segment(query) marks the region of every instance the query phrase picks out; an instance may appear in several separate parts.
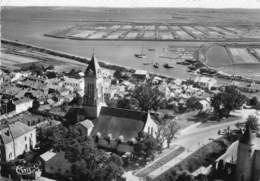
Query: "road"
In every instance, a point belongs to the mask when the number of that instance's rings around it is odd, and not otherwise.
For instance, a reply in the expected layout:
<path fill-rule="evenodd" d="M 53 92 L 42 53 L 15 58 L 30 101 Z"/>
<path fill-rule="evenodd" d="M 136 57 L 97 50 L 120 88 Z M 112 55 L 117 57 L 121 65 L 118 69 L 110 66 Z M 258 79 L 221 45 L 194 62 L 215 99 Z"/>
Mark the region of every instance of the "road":
<path fill-rule="evenodd" d="M 238 116 L 238 119 L 234 121 L 227 122 L 221 123 L 207 127 L 196 127 L 191 130 L 188 131 L 183 133 L 175 140 L 171 143 L 170 150 L 165 154 L 160 155 L 157 159 L 150 163 L 144 168 L 139 170 L 140 171 L 144 169 L 148 167 L 150 167 L 159 159 L 166 156 L 171 152 L 175 150 L 176 146 L 177 145 L 185 147 L 186 149 L 185 151 L 159 168 L 154 170 L 147 175 L 149 178 L 153 179 L 157 177 L 171 168 L 182 161 L 183 160 L 203 146 L 207 144 L 213 140 L 218 138 L 222 135 L 217 134 L 218 130 L 222 130 L 227 128 L 229 125 L 230 129 L 231 129 L 235 128 L 235 124 L 238 122 L 245 122 L 248 115 L 255 114 L 260 120 L 260 114 L 256 114 L 256 111 L 252 109 L 246 109 L 242 110 L 237 110 L 231 113 L 233 115 Z M 137 180 L 142 180 L 142 178 L 137 178 Z M 139 171 L 138 171 L 134 174 L 137 174 Z M 134 181 L 132 177 L 132 180 Z"/>

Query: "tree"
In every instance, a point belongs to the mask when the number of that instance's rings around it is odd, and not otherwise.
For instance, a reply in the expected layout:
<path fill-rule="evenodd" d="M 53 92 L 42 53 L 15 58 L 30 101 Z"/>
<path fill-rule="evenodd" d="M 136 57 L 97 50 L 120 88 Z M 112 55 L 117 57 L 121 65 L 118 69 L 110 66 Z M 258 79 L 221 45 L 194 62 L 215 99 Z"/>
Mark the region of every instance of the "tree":
<path fill-rule="evenodd" d="M 117 70 L 115 71 L 113 76 L 117 79 L 121 79 L 122 77 L 122 71 L 121 70 Z"/>
<path fill-rule="evenodd" d="M 81 181 L 86 180 L 93 181 L 97 180 L 104 181 L 111 181 L 117 179 L 121 177 L 123 173 L 122 162 L 121 158 L 115 155 L 111 156 L 102 150 L 97 149 L 92 138 L 87 136 L 87 131 L 76 126 L 73 126 L 68 128 L 64 127 L 56 128 L 58 129 L 53 130 L 52 134 L 49 139 L 52 141 L 52 147 L 56 150 L 60 150 L 65 152 L 65 158 L 72 164 L 71 171 L 72 175 L 72 179 L 76 181 Z"/>
<path fill-rule="evenodd" d="M 187 100 L 186 104 L 188 109 L 194 110 L 196 109 L 200 110 L 198 109 L 202 109 L 202 106 L 199 101 L 196 97 L 191 97 Z"/>
<path fill-rule="evenodd" d="M 130 100 L 128 99 L 123 98 L 123 99 L 118 100 L 117 105 L 118 108 L 131 109 L 130 102 Z"/>
<path fill-rule="evenodd" d="M 162 94 L 157 88 L 152 88 L 152 85 L 148 82 L 146 83 L 141 85 L 135 88 L 135 89 L 133 92 L 133 98 L 135 98 L 137 100 L 138 104 L 142 111 L 147 111 L 152 109 L 157 110 L 158 106 L 159 107 L 162 100 L 163 95 Z"/>
<path fill-rule="evenodd" d="M 138 141 L 134 146 L 134 153 L 133 153 L 135 157 L 140 157 L 144 159 L 146 162 L 147 158 L 152 157 L 152 158 L 154 157 L 154 153 L 158 146 L 156 141 L 151 135 L 140 132 L 140 133 L 137 139 Z"/>
<path fill-rule="evenodd" d="M 217 94 L 215 94 L 211 100 L 211 104 L 214 109 L 214 112 L 216 117 L 221 119 L 223 117 L 228 117 L 231 111 L 240 107 L 241 107 L 246 100 L 246 96 L 241 94 L 234 86 L 226 86 L 224 91 L 221 92 Z"/>
<path fill-rule="evenodd" d="M 131 109 L 137 109 L 138 107 L 138 103 L 136 99 L 130 99 L 122 98 L 124 99 L 119 99 L 117 102 L 117 106 L 118 108 Z"/>
<path fill-rule="evenodd" d="M 247 119 L 246 125 L 247 123 L 251 129 L 251 130 L 258 131 L 259 131 L 258 118 L 257 117 L 253 115 L 249 115 Z"/>
<path fill-rule="evenodd" d="M 252 106 L 256 106 L 258 104 L 258 100 L 257 97 L 254 97 L 249 100 L 249 104 Z"/>
<path fill-rule="evenodd" d="M 164 133 L 166 137 L 167 145 L 168 149 L 169 147 L 171 142 L 175 137 L 176 134 L 180 128 L 180 127 L 177 122 L 173 121 L 168 124 L 167 125 L 165 131 L 165 133 Z"/>
<path fill-rule="evenodd" d="M 166 128 L 163 126 L 159 126 L 156 132 L 155 133 L 155 138 L 158 145 L 159 152 L 161 153 L 161 151 L 163 147 L 164 142 L 166 141 Z"/>

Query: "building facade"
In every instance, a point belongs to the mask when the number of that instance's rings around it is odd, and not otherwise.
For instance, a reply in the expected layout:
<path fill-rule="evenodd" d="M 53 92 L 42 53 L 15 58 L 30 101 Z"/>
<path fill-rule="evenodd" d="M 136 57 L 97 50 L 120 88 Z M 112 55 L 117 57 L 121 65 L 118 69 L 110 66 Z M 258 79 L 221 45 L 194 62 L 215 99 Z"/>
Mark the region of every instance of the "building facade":
<path fill-rule="evenodd" d="M 16 158 L 20 155 L 21 155 L 25 152 L 27 152 L 34 148 L 36 144 L 36 129 L 34 128 L 29 127 L 26 125 L 20 122 L 16 122 L 16 123 L 8 125 L 9 126 L 5 128 L 0 131 L 0 139 L 1 161 L 6 162 L 10 161 Z"/>
<path fill-rule="evenodd" d="M 15 105 L 15 109 L 17 115 L 18 114 L 28 110 L 29 109 L 33 107 L 33 100 L 28 98 L 23 98 L 16 101 L 13 101 L 13 104 Z"/>

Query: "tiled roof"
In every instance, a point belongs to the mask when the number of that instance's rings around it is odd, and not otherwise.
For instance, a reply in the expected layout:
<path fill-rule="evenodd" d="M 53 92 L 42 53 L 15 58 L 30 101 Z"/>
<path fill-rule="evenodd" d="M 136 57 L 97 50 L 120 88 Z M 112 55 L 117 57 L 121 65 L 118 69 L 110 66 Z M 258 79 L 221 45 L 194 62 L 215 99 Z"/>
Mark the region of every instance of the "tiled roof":
<path fill-rule="evenodd" d="M 15 139 L 31 131 L 36 128 L 32 128 L 20 122 L 16 122 L 13 124 L 11 124 L 7 127 L 1 130 L 0 129 L 0 134 L 1 138 L 4 143 L 8 143 L 12 141 L 12 136 Z"/>
<path fill-rule="evenodd" d="M 131 110 L 107 107 L 102 107 L 100 113 L 100 117 L 93 121 L 95 125 L 92 132 L 92 135 L 94 135 L 98 132 L 100 132 L 103 136 L 107 136 L 108 134 L 112 134 L 113 138 L 117 138 L 122 135 L 126 140 L 130 140 L 131 138 L 136 137 L 138 136 L 138 132 L 142 131 L 147 119 L 147 114 L 146 112 L 142 112 Z"/>

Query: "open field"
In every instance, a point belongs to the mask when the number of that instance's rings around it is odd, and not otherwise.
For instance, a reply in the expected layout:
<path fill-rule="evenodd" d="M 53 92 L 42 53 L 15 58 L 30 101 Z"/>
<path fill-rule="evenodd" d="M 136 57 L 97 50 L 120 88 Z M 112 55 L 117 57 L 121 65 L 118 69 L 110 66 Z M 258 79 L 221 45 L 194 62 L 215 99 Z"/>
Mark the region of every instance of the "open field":
<path fill-rule="evenodd" d="M 226 44 L 220 45 L 211 45 L 207 47 L 203 47 L 203 49 L 201 52 L 202 56 L 201 54 L 199 60 L 205 63 L 209 66 L 215 68 L 219 71 L 225 72 L 226 73 L 230 75 L 239 75 L 243 77 L 251 78 L 256 79 L 260 79 L 260 60 L 259 56 L 260 50 L 260 45 L 247 45 L 249 44 L 242 45 L 238 45 L 232 44 L 230 45 Z"/>
<path fill-rule="evenodd" d="M 260 40 L 260 27 L 255 27 L 251 29 L 240 26 L 225 26 L 221 27 L 217 26 L 211 26 L 186 24 L 171 24 L 149 23 L 137 23 L 125 24 L 120 22 L 117 24 L 104 22 L 103 24 L 101 23 L 96 24 L 90 23 L 88 24 L 76 25 L 72 28 L 65 29 L 51 33 L 46 33 L 45 35 L 53 37 L 73 38 L 92 39 L 102 40 L 106 39 L 115 40 L 129 40 L 133 39 L 144 40 L 180 40 L 213 41 L 223 41 L 234 40 L 241 41 L 256 40 Z M 132 32 L 138 32 L 139 36 L 138 37 L 132 36 L 116 36 L 123 31 Z M 156 37 L 156 33 L 153 33 L 150 31 L 159 32 L 160 36 Z M 113 35 L 109 35 L 111 31 L 113 31 Z M 173 34 L 178 34 L 174 37 Z"/>
<path fill-rule="evenodd" d="M 230 51 L 234 61 L 233 63 L 236 64 L 254 63 L 260 63 L 252 54 L 250 54 L 246 48 L 229 48 L 229 52 Z"/>

